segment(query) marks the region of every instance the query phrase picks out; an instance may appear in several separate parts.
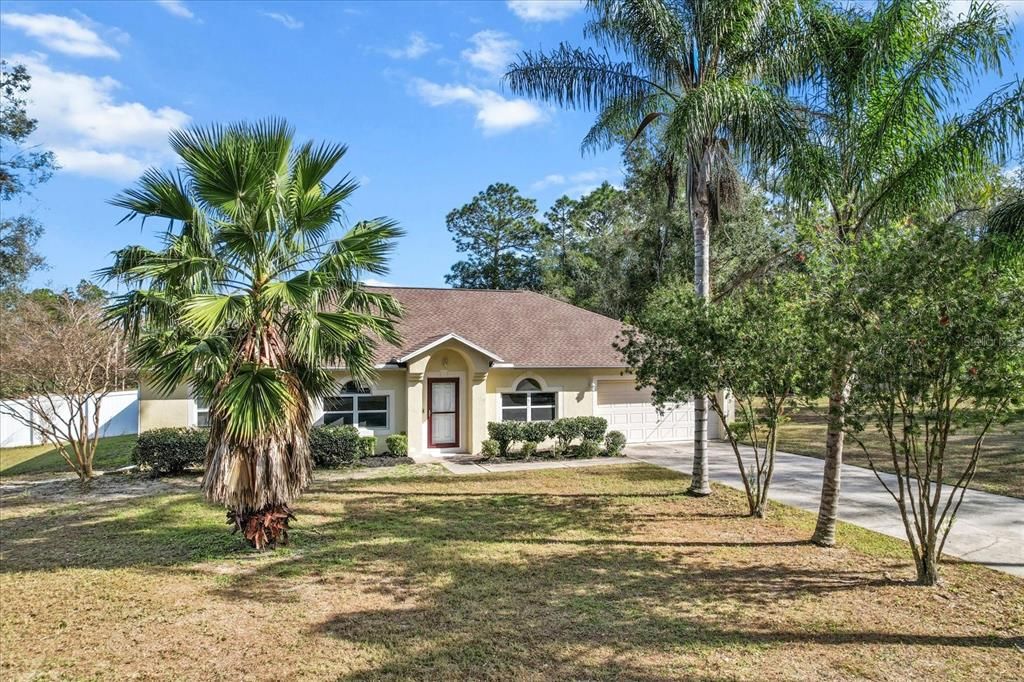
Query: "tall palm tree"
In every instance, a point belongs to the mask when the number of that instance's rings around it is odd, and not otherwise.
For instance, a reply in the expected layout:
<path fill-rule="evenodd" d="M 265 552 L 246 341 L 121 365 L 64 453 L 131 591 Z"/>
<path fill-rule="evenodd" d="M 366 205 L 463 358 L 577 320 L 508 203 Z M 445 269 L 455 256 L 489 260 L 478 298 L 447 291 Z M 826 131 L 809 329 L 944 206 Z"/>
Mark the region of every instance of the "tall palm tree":
<path fill-rule="evenodd" d="M 291 503 L 310 481 L 312 466 L 308 442 L 313 402 L 327 395 L 334 381 L 324 368 L 342 361 L 355 378 L 371 377 L 374 339 L 397 340 L 393 322 L 401 311 L 393 297 L 366 291 L 358 281 L 361 273 L 386 273 L 386 258 L 401 232 L 392 221 L 380 218 L 358 223 L 338 238 L 343 203 L 358 186 L 348 175 L 333 183 L 326 179 L 347 151 L 345 145 L 305 143 L 293 146 L 293 131 L 282 119 L 172 132 L 169 142 L 182 163 L 175 173 L 149 169 L 136 184 L 111 202 L 129 211 L 125 218 L 162 218 L 170 221 L 158 250 L 133 245 L 118 251 L 105 274 L 130 289 L 112 303 L 107 313 L 131 335 L 135 360 L 156 388 L 168 393 L 184 382 L 210 404 L 210 434 L 202 486 L 207 498 L 227 506 L 229 521 L 258 549 L 286 540 Z"/>
<path fill-rule="evenodd" d="M 799 128 L 799 115 L 784 87 L 802 61 L 793 46 L 799 0 L 589 0 L 592 17 L 585 32 L 601 46 L 620 52 L 623 58 L 565 44 L 550 53 L 523 53 L 505 76 L 506 82 L 516 94 L 539 97 L 566 107 L 597 110 L 597 120 L 583 141 L 584 150 L 610 146 L 652 131 L 667 152 L 666 167 L 681 169 L 694 239 L 694 285 L 699 297 L 710 299 L 710 231 L 731 190 L 737 186 L 737 158 L 750 162 L 773 161 L 781 155 Z M 695 398 L 695 425 L 692 494 L 710 494 L 706 448 L 706 397 Z M 670 172 L 669 202 L 673 201 L 677 174 Z"/>
<path fill-rule="evenodd" d="M 806 91 L 811 123 L 807 140 L 791 158 L 784 175 L 783 193 L 807 204 L 825 205 L 827 215 L 820 230 L 841 260 L 873 226 L 906 219 L 918 212 L 938 211 L 986 171 L 992 160 L 1006 159 L 1024 130 L 1024 90 L 1020 81 L 1001 88 L 972 110 L 948 113 L 961 96 L 974 91 L 979 73 L 998 69 L 1010 53 L 1010 30 L 1002 11 L 992 2 L 973 2 L 965 13 L 954 19 L 945 9 L 945 3 L 931 0 L 890 0 L 872 9 L 835 9 L 826 5 L 808 14 L 809 41 L 816 71 Z M 823 304 L 823 321 L 831 330 L 833 359 L 831 372 L 824 477 L 814 543 L 826 546 L 834 545 L 844 439 L 844 414 L 855 376 L 856 338 L 845 323 L 847 298 L 841 286 L 831 286 Z"/>

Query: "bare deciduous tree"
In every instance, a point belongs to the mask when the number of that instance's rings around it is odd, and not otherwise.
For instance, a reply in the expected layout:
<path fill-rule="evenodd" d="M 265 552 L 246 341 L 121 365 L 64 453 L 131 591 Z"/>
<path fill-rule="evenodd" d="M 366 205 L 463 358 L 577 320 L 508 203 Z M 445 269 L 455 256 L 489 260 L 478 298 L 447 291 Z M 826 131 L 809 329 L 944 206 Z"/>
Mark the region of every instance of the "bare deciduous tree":
<path fill-rule="evenodd" d="M 104 324 L 102 303 L 94 300 L 84 300 L 65 294 L 50 301 L 24 299 L 13 309 L 4 313 L 4 324 L 0 326 L 0 378 L 7 400 L 0 404 L 0 411 L 37 432 L 57 450 L 83 482 L 93 477 L 93 462 L 100 432 L 103 399 L 112 392 L 129 386 L 134 380 L 134 374 L 128 363 L 125 342 L 120 332 Z"/>

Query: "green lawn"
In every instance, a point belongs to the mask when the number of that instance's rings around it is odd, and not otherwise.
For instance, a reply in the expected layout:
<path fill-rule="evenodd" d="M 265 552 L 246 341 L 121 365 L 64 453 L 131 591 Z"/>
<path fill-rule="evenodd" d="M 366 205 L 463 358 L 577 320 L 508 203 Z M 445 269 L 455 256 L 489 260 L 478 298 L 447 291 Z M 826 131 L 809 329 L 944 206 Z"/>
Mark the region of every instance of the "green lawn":
<path fill-rule="evenodd" d="M 0 476 L 16 476 L 30 474 L 61 472 L 69 472 L 70 468 L 55 448 L 49 445 L 0 448 Z M 137 439 L 136 435 L 125 435 L 99 439 L 94 464 L 96 470 L 106 470 L 118 468 L 131 464 L 131 454 Z"/>
<path fill-rule="evenodd" d="M 979 567 L 954 563 L 944 566 L 944 585 L 935 589 L 914 587 L 904 543 L 843 524 L 838 548 L 826 551 L 806 544 L 814 515 L 775 506 L 768 520 L 746 519 L 741 494 L 720 486 L 705 500 L 681 495 L 689 480 L 664 468 L 630 465 L 457 477 L 423 466 L 371 472 L 371 478 L 344 480 L 333 471 L 299 501 L 291 547 L 273 553 L 253 554 L 226 530 L 222 510 L 202 502 L 192 478 L 165 481 L 103 476 L 86 495 L 72 482 L 53 483 L 3 499 L 0 568 L 0 677 L 10 679 L 493 680 L 846 679 L 1024 679 L 1024 581 Z M 119 486 L 148 486 L 143 497 L 118 498 Z"/>
<path fill-rule="evenodd" d="M 994 427 L 986 437 L 976 475 L 970 487 L 998 494 L 1024 498 L 1024 417 L 1003 426 Z M 780 429 L 778 449 L 782 451 L 823 458 L 827 423 L 826 408 L 822 405 L 789 412 L 791 420 Z M 952 435 L 947 451 L 947 482 L 954 483 L 965 467 L 974 439 L 968 434 Z M 882 433 L 871 428 L 860 436 L 879 469 L 894 472 L 888 461 L 888 441 Z M 853 439 L 847 438 L 844 450 L 844 462 L 864 467 L 870 467 L 867 457 Z"/>

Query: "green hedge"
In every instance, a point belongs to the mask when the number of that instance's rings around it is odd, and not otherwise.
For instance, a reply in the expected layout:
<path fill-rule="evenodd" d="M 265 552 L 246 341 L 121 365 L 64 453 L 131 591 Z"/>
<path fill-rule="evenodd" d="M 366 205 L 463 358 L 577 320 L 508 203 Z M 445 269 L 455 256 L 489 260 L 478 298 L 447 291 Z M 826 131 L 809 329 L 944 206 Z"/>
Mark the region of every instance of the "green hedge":
<path fill-rule="evenodd" d="M 140 433 L 132 454 L 132 460 L 136 465 L 150 469 L 154 475 L 159 476 L 180 474 L 189 468 L 201 467 L 204 462 L 209 430 L 197 428 L 161 428 Z"/>
<path fill-rule="evenodd" d="M 522 422 L 504 421 L 506 422 L 489 422 L 487 427 L 490 439 L 496 442 L 500 456 L 505 457 L 509 456 L 512 444 L 522 440 Z"/>
<path fill-rule="evenodd" d="M 556 438 L 555 452 L 562 456 L 567 455 L 575 442 L 580 441 L 576 449 L 578 455 L 588 456 L 596 450 L 600 451 L 607 429 L 607 421 L 601 417 L 580 416 L 563 418 L 550 422 L 516 422 L 512 421 L 488 423 L 488 434 L 498 452 L 496 456 L 507 457 L 513 456 L 513 446 L 517 443 L 524 444 L 519 455 L 530 456 L 536 452 L 537 445 L 548 438 Z"/>
<path fill-rule="evenodd" d="M 196 428 L 164 428 L 143 432 L 139 437 L 132 455 L 135 464 L 148 468 L 157 476 L 179 474 L 189 468 L 201 467 L 204 462 L 209 433 L 208 429 Z M 310 449 L 315 466 L 319 468 L 334 468 L 351 464 L 363 458 L 376 456 L 377 438 L 372 436 L 361 436 L 353 425 L 313 427 L 310 433 Z M 399 433 L 388 438 L 388 446 L 393 455 L 407 455 L 408 449 L 406 437 Z M 398 451 L 403 442 L 405 451 Z"/>
<path fill-rule="evenodd" d="M 591 416 L 576 417 L 580 425 L 582 440 L 600 444 L 604 439 L 608 426 L 607 420 L 601 417 Z"/>
<path fill-rule="evenodd" d="M 389 435 L 386 439 L 386 445 L 391 456 L 408 456 L 408 436 L 404 433 L 403 433 Z"/>
<path fill-rule="evenodd" d="M 319 468 L 335 468 L 354 463 L 360 456 L 362 447 L 359 432 L 354 426 L 348 425 L 328 426 L 314 427 L 310 433 L 310 448 L 315 466 Z"/>
<path fill-rule="evenodd" d="M 626 444 L 626 436 L 622 433 L 618 431 L 610 431 L 606 434 L 605 441 L 605 450 L 607 455 L 612 456 L 617 456 L 621 454 Z"/>
<path fill-rule="evenodd" d="M 500 453 L 498 442 L 492 439 L 487 439 L 482 442 L 482 447 L 481 454 L 486 459 L 491 459 L 498 456 Z"/>

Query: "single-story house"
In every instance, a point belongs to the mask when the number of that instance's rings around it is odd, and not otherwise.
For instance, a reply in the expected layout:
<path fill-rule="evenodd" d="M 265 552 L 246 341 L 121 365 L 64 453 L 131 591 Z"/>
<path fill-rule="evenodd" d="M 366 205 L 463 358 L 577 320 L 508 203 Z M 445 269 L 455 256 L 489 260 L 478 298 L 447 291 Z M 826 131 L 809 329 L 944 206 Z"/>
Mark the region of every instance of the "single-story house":
<path fill-rule="evenodd" d="M 405 312 L 397 328 L 403 340 L 399 346 L 380 344 L 374 357 L 378 376 L 373 385 L 358 385 L 342 368 L 337 370 L 337 391 L 314 410 L 319 424 L 354 424 L 369 430 L 378 437 L 378 451 L 383 451 L 387 434 L 407 432 L 411 454 L 479 452 L 487 434 L 487 422 L 504 420 L 531 421 L 595 415 L 607 418 L 610 429 L 622 431 L 630 443 L 691 440 L 693 436 L 693 403 L 677 404 L 659 415 L 651 403 L 650 390 L 638 390 L 614 344 L 622 327 L 619 321 L 531 291 L 387 287 L 373 290 L 390 292 L 401 304 Z M 162 395 L 143 383 L 140 389 L 140 431 L 167 426 L 203 425 L 207 417 L 205 406 L 192 398 L 186 386 L 169 395 Z M 715 419 L 710 418 L 709 431 L 717 434 Z"/>

